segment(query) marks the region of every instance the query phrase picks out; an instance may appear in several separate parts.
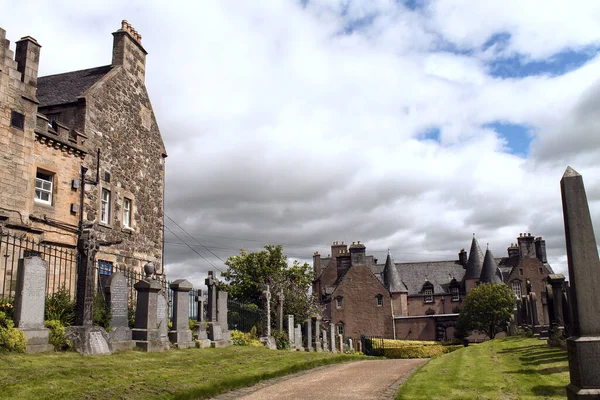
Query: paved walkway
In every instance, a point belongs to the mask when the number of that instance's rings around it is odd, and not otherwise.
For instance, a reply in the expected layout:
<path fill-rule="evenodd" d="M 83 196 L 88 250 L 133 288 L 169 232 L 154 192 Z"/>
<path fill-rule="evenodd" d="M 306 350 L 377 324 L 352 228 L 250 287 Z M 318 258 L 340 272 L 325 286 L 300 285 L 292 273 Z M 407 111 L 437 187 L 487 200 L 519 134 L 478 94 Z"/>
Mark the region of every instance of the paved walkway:
<path fill-rule="evenodd" d="M 426 361 L 426 359 L 407 359 L 403 360 L 373 360 L 352 362 L 323 367 L 263 382 L 257 385 L 224 394 L 214 398 L 219 400 L 240 399 L 248 400 L 289 399 L 325 399 L 329 400 L 344 399 L 393 399 L 399 387 L 417 367 Z"/>

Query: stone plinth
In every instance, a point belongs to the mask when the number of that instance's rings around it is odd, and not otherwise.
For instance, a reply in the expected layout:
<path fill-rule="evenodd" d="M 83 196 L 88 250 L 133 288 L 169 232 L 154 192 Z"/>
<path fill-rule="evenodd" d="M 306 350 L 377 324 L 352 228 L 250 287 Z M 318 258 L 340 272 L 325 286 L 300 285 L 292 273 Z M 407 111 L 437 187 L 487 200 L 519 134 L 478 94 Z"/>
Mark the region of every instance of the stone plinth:
<path fill-rule="evenodd" d="M 49 330 L 44 327 L 44 318 L 46 291 L 47 262 L 38 257 L 34 257 L 28 257 L 19 260 L 17 276 L 17 281 L 15 301 L 15 307 L 13 317 L 16 327 L 23 331 L 24 335 L 27 340 L 26 353 L 34 353 L 54 350 L 53 346 L 49 344 Z"/>
<path fill-rule="evenodd" d="M 170 287 L 173 291 L 173 328 L 168 334 L 169 340 L 178 348 L 186 348 L 193 347 L 194 343 L 192 340 L 192 333 L 189 327 L 189 293 L 193 287 L 189 281 L 183 279 L 179 279 L 171 283 Z"/>
<path fill-rule="evenodd" d="M 571 309 L 571 337 L 567 339 L 567 348 L 569 360 L 570 383 L 567 387 L 567 398 L 572 399 L 600 399 L 600 336 L 600 302 L 598 291 L 600 284 L 600 262 L 582 176 L 569 167 L 566 171 L 561 181 L 561 188 L 570 288 L 570 295 L 569 302 Z"/>
<path fill-rule="evenodd" d="M 160 284 L 154 280 L 145 281 L 141 280 L 133 286 L 138 293 L 137 298 L 136 315 L 134 327 L 132 330 L 132 337 L 135 342 L 137 347 L 148 352 L 160 352 L 164 351 L 165 347 L 160 338 L 157 317 L 157 311 L 158 295 L 162 288 Z"/>

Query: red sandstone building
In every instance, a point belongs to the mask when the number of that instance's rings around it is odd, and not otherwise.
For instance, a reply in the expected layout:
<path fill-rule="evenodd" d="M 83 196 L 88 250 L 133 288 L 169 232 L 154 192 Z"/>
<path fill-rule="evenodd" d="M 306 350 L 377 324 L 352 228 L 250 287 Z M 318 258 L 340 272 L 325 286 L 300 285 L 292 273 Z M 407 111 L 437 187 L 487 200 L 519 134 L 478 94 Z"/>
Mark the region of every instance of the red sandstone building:
<path fill-rule="evenodd" d="M 383 336 L 387 338 L 429 340 L 450 340 L 454 338 L 454 327 L 466 293 L 478 284 L 487 282 L 506 283 L 518 297 L 534 292 L 541 301 L 536 305 L 543 324 L 548 325 L 548 314 L 545 302 L 546 278 L 554 272 L 547 262 L 545 242 L 541 237 L 535 238 L 529 234 L 520 234 L 516 244 L 510 244 L 507 257 L 494 258 L 489 249 L 483 254 L 475 237 L 473 237 L 469 254 L 462 248 L 456 260 L 427 262 L 395 263 L 390 252 L 384 264 L 378 264 L 376 259 L 366 253 L 366 246 L 359 242 L 348 245 L 343 242 L 334 242 L 331 247 L 331 255 L 323 259 L 317 251 L 313 256 L 313 266 L 316 278 L 313 282 L 313 291 L 325 308 L 322 320 L 336 324 L 338 333 L 355 338 L 361 335 Z"/>

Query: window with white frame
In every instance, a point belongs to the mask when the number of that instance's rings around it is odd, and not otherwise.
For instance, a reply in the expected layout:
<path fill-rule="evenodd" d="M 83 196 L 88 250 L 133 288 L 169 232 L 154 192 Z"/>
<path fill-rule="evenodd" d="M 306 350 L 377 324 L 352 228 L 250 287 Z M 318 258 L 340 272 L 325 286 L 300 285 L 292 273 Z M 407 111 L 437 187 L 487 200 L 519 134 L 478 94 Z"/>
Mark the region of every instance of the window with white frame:
<path fill-rule="evenodd" d="M 379 307 L 383 306 L 383 295 L 379 294 L 376 296 L 377 302 L 377 306 Z"/>
<path fill-rule="evenodd" d="M 337 326 L 337 330 L 339 335 L 344 335 L 344 324 L 343 322 L 339 322 Z"/>
<path fill-rule="evenodd" d="M 38 202 L 48 204 L 52 204 L 52 200 L 53 186 L 54 177 L 52 174 L 38 170 L 36 174 L 35 195 L 35 201 Z"/>
<path fill-rule="evenodd" d="M 433 289 L 429 289 L 429 288 L 424 290 L 425 300 L 426 303 L 432 303 L 433 301 Z"/>
<path fill-rule="evenodd" d="M 337 296 L 335 300 L 336 300 L 336 308 L 338 309 L 342 309 L 343 307 L 343 297 L 341 296 Z"/>
<path fill-rule="evenodd" d="M 460 301 L 460 294 L 459 287 L 453 287 L 450 289 L 451 295 L 451 301 L 456 302 L 456 301 Z"/>
<path fill-rule="evenodd" d="M 110 222 L 111 206 L 111 192 L 108 190 L 103 188 L 101 194 L 101 203 L 100 218 L 100 222 L 108 224 Z"/>
<path fill-rule="evenodd" d="M 517 299 L 520 299 L 522 295 L 521 286 L 521 282 L 517 280 L 513 280 L 511 284 L 511 288 Z"/>
<path fill-rule="evenodd" d="M 124 198 L 123 203 L 123 226 L 129 228 L 131 228 L 131 215 L 132 201 L 128 198 Z"/>

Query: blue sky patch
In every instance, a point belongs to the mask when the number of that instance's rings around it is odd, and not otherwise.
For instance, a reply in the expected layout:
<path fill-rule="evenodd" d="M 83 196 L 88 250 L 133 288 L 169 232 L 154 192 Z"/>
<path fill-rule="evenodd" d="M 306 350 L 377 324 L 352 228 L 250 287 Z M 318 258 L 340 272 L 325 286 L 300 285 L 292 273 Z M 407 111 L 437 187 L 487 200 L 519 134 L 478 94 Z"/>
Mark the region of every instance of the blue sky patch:
<path fill-rule="evenodd" d="M 495 77 L 504 78 L 520 78 L 528 76 L 543 75 L 559 76 L 579 68 L 598 54 L 600 47 L 590 47 L 580 50 L 567 50 L 560 52 L 545 60 L 527 60 L 523 55 L 514 55 L 508 58 L 496 59 L 488 64 L 490 74 Z"/>
<path fill-rule="evenodd" d="M 510 43 L 511 34 L 506 32 L 494 33 L 483 45 L 482 50 L 484 51 L 495 45 L 496 47 L 496 51 L 500 51 L 504 49 Z"/>
<path fill-rule="evenodd" d="M 531 129 L 529 126 L 517 124 L 498 122 L 492 122 L 494 123 L 487 124 L 482 127 L 490 129 L 495 131 L 506 140 L 509 153 L 517 155 L 524 156 L 529 153 L 529 147 L 533 137 L 531 133 Z"/>
<path fill-rule="evenodd" d="M 428 140 L 430 141 L 434 141 L 438 143 L 442 142 L 441 141 L 441 137 L 440 139 L 441 132 L 439 128 L 435 127 L 434 128 L 430 128 L 419 133 L 418 136 L 419 140 L 424 141 Z"/>

